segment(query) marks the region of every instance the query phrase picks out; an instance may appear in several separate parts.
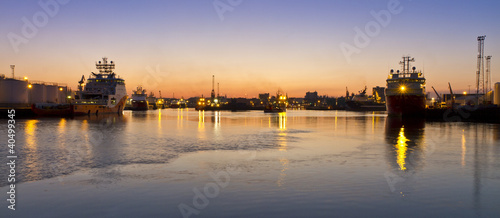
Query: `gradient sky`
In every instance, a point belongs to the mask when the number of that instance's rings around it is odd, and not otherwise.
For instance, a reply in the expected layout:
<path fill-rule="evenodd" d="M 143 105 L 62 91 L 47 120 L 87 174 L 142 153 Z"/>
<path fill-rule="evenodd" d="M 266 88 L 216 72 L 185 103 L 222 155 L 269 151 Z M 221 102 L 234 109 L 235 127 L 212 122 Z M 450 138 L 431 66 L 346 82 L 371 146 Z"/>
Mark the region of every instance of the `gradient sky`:
<path fill-rule="evenodd" d="M 64 5 L 60 5 L 58 12 L 48 20 L 26 44 L 20 44 L 16 53 L 7 34 L 12 33 L 22 36 L 23 16 L 31 21 L 36 14 L 43 11 L 39 4 L 48 0 L 34 1 L 1 0 L 0 5 L 0 48 L 0 74 L 10 75 L 9 65 L 16 64 L 16 76 L 28 76 L 31 80 L 65 83 L 74 88 L 82 75 L 88 76 L 95 68 L 95 62 L 105 56 L 116 63 L 116 73 L 125 79 L 129 93 L 140 84 L 157 95 L 160 89 L 164 97 L 197 96 L 210 94 L 212 73 L 220 84 L 220 92 L 231 97 L 252 97 L 265 92 L 274 93 L 279 87 L 291 96 L 302 97 L 308 91 L 317 90 L 320 95 L 339 96 L 344 95 L 346 85 L 350 91 L 359 91 L 365 86 L 384 86 L 390 68 L 399 69 L 399 62 L 404 54 L 415 57 L 415 67 L 423 69 L 427 80 L 427 91 L 432 92 L 431 85 L 446 93 L 449 81 L 456 92 L 467 91 L 475 88 L 477 49 L 477 36 L 486 34 L 485 55 L 492 55 L 492 80 L 500 83 L 500 30 L 499 1 L 418 1 L 400 0 L 401 13 L 393 14 L 388 25 L 380 30 L 360 52 L 351 56 L 351 62 L 347 61 L 340 48 L 342 42 L 354 45 L 355 28 L 364 29 L 366 24 L 375 20 L 370 13 L 388 9 L 388 0 L 339 1 L 329 0 L 242 0 L 241 4 L 231 7 L 227 0 L 218 0 L 232 8 L 221 20 L 214 6 L 214 0 L 132 1 L 128 0 L 104 1 L 91 0 L 81 1 L 73 0 Z"/>

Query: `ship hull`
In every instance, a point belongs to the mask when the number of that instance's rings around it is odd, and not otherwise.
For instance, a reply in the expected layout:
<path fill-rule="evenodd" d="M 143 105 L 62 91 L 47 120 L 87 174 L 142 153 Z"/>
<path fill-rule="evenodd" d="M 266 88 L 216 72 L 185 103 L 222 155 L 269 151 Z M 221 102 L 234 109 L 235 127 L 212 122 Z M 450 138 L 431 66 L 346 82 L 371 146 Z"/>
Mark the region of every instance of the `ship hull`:
<path fill-rule="evenodd" d="M 86 115 L 90 115 L 109 114 L 116 113 L 120 114 L 123 112 L 127 97 L 125 95 L 115 106 L 111 107 L 106 106 L 108 105 L 92 104 L 74 104 L 73 107 L 73 115 L 77 116 Z"/>
<path fill-rule="evenodd" d="M 400 94 L 402 95 L 386 96 L 386 103 L 387 111 L 389 116 L 415 117 L 420 117 L 425 115 L 425 96 L 421 95 L 408 95 Z"/>
<path fill-rule="evenodd" d="M 382 103 L 368 102 L 348 101 L 345 102 L 347 106 L 346 110 L 353 111 L 385 111 L 386 109 L 386 105 Z"/>
<path fill-rule="evenodd" d="M 269 106 L 269 105 L 265 107 L 264 112 L 267 113 L 275 113 L 286 112 L 286 108 L 284 107 L 279 107 Z"/>
<path fill-rule="evenodd" d="M 73 115 L 73 105 L 69 104 L 46 104 L 40 103 L 42 104 L 34 104 L 30 107 L 34 113 L 39 116 L 69 116 Z"/>
<path fill-rule="evenodd" d="M 132 108 L 131 106 L 130 110 L 137 111 L 143 111 L 148 110 L 148 103 L 146 102 L 132 102 Z"/>
<path fill-rule="evenodd" d="M 286 112 L 286 109 L 264 109 L 264 112 L 267 113 L 277 113 Z"/>

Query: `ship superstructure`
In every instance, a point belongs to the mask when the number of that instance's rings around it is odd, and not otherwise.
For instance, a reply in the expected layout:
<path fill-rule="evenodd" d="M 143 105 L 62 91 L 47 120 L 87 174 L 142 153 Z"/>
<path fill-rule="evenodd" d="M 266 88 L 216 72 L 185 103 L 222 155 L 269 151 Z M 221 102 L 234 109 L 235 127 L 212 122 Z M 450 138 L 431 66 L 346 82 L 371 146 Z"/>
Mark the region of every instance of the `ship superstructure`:
<path fill-rule="evenodd" d="M 138 86 L 136 90 L 133 91 L 131 105 L 131 110 L 148 110 L 149 104 L 148 105 L 146 90 L 141 87 L 143 86 Z"/>
<path fill-rule="evenodd" d="M 421 71 L 417 71 L 415 67 L 410 67 L 410 62 L 414 62 L 414 59 L 406 55 L 400 63 L 402 66 L 402 71 L 398 70 L 395 72 L 391 69 L 387 82 L 387 87 L 385 91 L 386 97 L 386 105 L 389 116 L 425 116 L 425 102 L 426 98 L 425 85 L 426 80 Z"/>
<path fill-rule="evenodd" d="M 103 60 L 96 63 L 96 67 L 99 71 L 99 73 L 92 72 L 86 82 L 83 75 L 79 83 L 79 90 L 77 93 L 74 103 L 74 115 L 111 113 L 121 113 L 128 97 L 126 92 L 125 81 L 113 72 L 115 65 L 112 60 L 109 63 L 105 56 Z"/>
<path fill-rule="evenodd" d="M 276 94 L 276 97 L 271 98 L 271 100 L 268 105 L 265 106 L 264 111 L 264 112 L 268 113 L 272 113 L 277 112 L 275 113 L 282 112 L 286 112 L 286 109 L 288 105 L 288 95 L 281 93 L 283 92 L 278 91 Z"/>

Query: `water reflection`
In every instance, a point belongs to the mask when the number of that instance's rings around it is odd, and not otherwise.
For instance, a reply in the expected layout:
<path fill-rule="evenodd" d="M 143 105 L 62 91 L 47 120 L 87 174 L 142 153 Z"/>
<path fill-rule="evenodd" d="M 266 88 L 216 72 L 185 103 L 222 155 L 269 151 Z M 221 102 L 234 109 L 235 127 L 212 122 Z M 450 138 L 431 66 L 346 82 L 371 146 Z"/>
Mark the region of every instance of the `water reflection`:
<path fill-rule="evenodd" d="M 473 197 L 474 201 L 473 206 L 476 211 L 476 215 L 480 217 L 481 216 L 480 212 L 482 207 L 482 202 L 481 204 L 483 181 L 484 177 L 488 174 L 488 166 L 490 161 L 488 157 L 488 151 L 490 147 L 487 142 L 489 137 L 490 129 L 485 126 L 474 125 L 474 131 L 473 129 L 474 137 L 474 146 L 472 147 L 473 159 L 472 168 L 473 166 Z"/>
<path fill-rule="evenodd" d="M 158 109 L 158 133 L 161 134 L 162 124 L 162 109 Z"/>
<path fill-rule="evenodd" d="M 205 111 L 203 110 L 199 110 L 198 113 L 198 137 L 200 140 L 204 140 L 208 137 L 206 137 L 205 126 Z"/>
<path fill-rule="evenodd" d="M 466 151 L 466 143 L 465 130 L 462 130 L 462 138 L 461 143 L 462 141 L 461 145 L 462 143 L 461 150 L 461 166 L 464 167 L 465 167 L 466 163 L 465 161 Z"/>
<path fill-rule="evenodd" d="M 69 121 L 60 121 L 57 127 L 59 130 L 63 126 L 66 128 L 68 133 L 55 136 L 58 140 L 68 145 L 60 148 L 57 153 L 67 154 L 62 156 L 56 155 L 53 156 L 51 166 L 56 172 L 51 172 L 55 174 L 65 174 L 65 172 L 72 172 L 75 168 L 82 167 L 99 168 L 114 164 L 124 163 L 137 151 L 131 152 L 128 148 L 129 143 L 125 142 L 125 129 L 128 117 L 122 115 L 110 114 L 95 116 L 84 116 L 74 117 L 70 122 L 80 122 L 80 125 L 76 125 L 75 128 L 69 127 L 65 123 Z M 133 115 L 134 118 L 139 117 L 149 117 L 144 113 L 138 113 Z M 44 152 L 51 152 L 50 149 Z M 70 137 L 68 134 L 72 134 Z"/>
<path fill-rule="evenodd" d="M 269 121 L 269 125 L 270 129 L 273 125 L 274 126 L 280 130 L 286 130 L 287 126 L 287 116 L 286 112 L 279 112 L 281 113 L 273 114 L 269 114 L 268 123 Z"/>
<path fill-rule="evenodd" d="M 338 123 L 337 125 L 338 119 L 338 112 L 336 109 L 335 114 L 334 129 L 336 131 L 337 131 L 337 127 Z"/>
<path fill-rule="evenodd" d="M 203 125 L 204 125 L 205 121 L 205 111 L 203 110 L 199 110 L 198 113 L 198 117 L 199 127 Z"/>
<path fill-rule="evenodd" d="M 413 173 L 422 166 L 424 149 L 423 141 L 424 135 L 425 121 L 420 119 L 403 119 L 395 117 L 388 117 L 386 120 L 386 141 L 388 144 L 388 155 L 387 160 L 395 172 L 408 172 Z"/>
<path fill-rule="evenodd" d="M 220 140 L 222 139 L 221 130 L 221 111 L 212 111 L 212 116 L 211 120 L 213 123 L 214 124 L 213 129 L 215 139 Z"/>
<path fill-rule="evenodd" d="M 221 111 L 212 111 L 212 115 L 211 120 L 213 124 L 214 122 L 214 127 L 216 127 L 216 128 L 220 127 L 221 115 Z"/>
<path fill-rule="evenodd" d="M 95 197 L 92 193 L 101 193 L 109 202 L 124 201 L 137 198 L 136 193 L 145 193 L 138 201 L 147 202 L 138 209 L 151 210 L 163 210 L 167 204 L 172 206 L 178 215 L 177 205 L 182 202 L 192 205 L 193 188 L 203 188 L 214 180 L 207 175 L 210 169 L 218 170 L 234 163 L 243 170 L 239 175 L 231 176 L 230 187 L 221 191 L 216 204 L 211 204 L 202 214 L 214 217 L 209 211 L 223 211 L 221 216 L 236 217 L 240 214 L 252 214 L 255 208 L 265 208 L 252 215 L 258 217 L 280 213 L 305 217 L 314 210 L 313 217 L 345 210 L 348 216 L 374 215 L 383 216 L 411 214 L 417 216 L 436 215 L 434 208 L 443 208 L 442 214 L 449 213 L 491 216 L 498 189 L 498 163 L 500 151 L 498 140 L 498 126 L 457 123 L 426 123 L 422 121 L 387 118 L 369 113 L 290 111 L 286 113 L 267 114 L 254 112 L 237 113 L 168 109 L 144 112 L 126 112 L 123 117 L 81 117 L 73 119 L 55 119 L 23 120 L 19 149 L 26 164 L 31 161 L 19 176 L 24 176 L 33 181 L 57 176 L 45 195 L 62 195 L 60 202 L 65 203 L 75 199 L 73 193 L 90 193 L 79 197 L 86 200 L 74 205 L 84 205 L 79 208 L 71 207 L 66 210 L 84 210 Z M 391 176 L 387 183 L 396 187 L 393 195 L 403 194 L 411 197 L 404 200 L 386 194 L 387 187 L 382 174 Z M 224 205 L 251 201 L 252 203 L 233 213 L 224 213 Z M 439 149 L 429 158 L 429 142 L 439 136 Z M 172 199 L 158 207 L 148 205 L 158 199 Z M 243 151 L 243 155 L 233 156 L 237 152 L 215 153 L 216 149 L 231 151 Z M 54 164 L 59 164 L 58 172 L 52 174 L 46 172 Z M 118 208 L 126 217 L 130 204 Z M 33 183 L 44 190 L 47 181 Z M 389 164 L 377 165 L 380 155 L 385 156 L 382 161 Z M 65 188 L 56 182 L 64 178 Z M 107 186 L 105 190 L 97 190 L 93 187 Z M 41 208 L 46 209 L 44 204 L 36 202 Z M 474 214 L 473 209 L 486 213 Z M 218 130 L 223 137 L 216 137 Z M 136 190 L 128 195 L 127 190 Z M 73 176 L 64 176 L 76 172 Z"/>
<path fill-rule="evenodd" d="M 278 133 L 278 150 L 281 152 L 286 152 L 287 150 L 287 116 L 286 112 L 280 112 L 276 118 L 277 118 L 277 122 L 276 123 L 278 127 L 279 132 Z M 286 172 L 288 168 L 289 162 L 288 158 L 286 157 L 286 153 L 282 153 L 282 154 L 279 160 L 281 167 L 279 177 L 276 183 L 278 187 L 282 187 L 285 183 L 286 177 Z"/>
<path fill-rule="evenodd" d="M 405 161 L 406 157 L 406 153 L 408 149 L 407 141 L 410 141 L 405 137 L 404 132 L 404 127 L 401 127 L 400 130 L 399 135 L 397 140 L 397 144 L 395 145 L 397 154 L 397 162 L 399 166 L 400 170 L 406 170 Z"/>
<path fill-rule="evenodd" d="M 64 134 L 67 128 L 66 125 L 67 122 L 65 118 L 62 118 L 59 123 L 58 128 L 59 135 L 60 134 Z"/>
<path fill-rule="evenodd" d="M 279 188 L 285 184 L 286 174 L 286 170 L 288 169 L 289 161 L 287 158 L 282 157 L 279 161 L 282 168 L 280 171 L 279 177 L 276 183 Z"/>
<path fill-rule="evenodd" d="M 28 120 L 25 125 L 24 133 L 25 135 L 25 145 L 26 152 L 25 150 L 26 156 L 22 159 L 25 163 L 25 170 L 22 174 L 26 174 L 26 178 L 29 180 L 34 180 L 39 179 L 43 176 L 41 174 L 42 168 L 42 164 L 40 160 L 40 155 L 38 151 L 37 136 L 37 126 L 38 120 Z"/>
<path fill-rule="evenodd" d="M 285 130 L 286 128 L 286 121 L 287 117 L 286 116 L 286 112 L 281 112 L 278 117 L 279 121 L 278 124 L 279 122 L 279 129 L 281 130 Z"/>
<path fill-rule="evenodd" d="M 186 111 L 187 114 L 187 109 L 182 108 L 178 108 L 177 111 L 177 127 L 178 129 L 182 129 L 183 127 L 184 121 L 184 116 Z"/>
<path fill-rule="evenodd" d="M 495 125 L 492 127 L 493 135 L 493 140 L 496 141 L 500 141 L 500 125 Z"/>

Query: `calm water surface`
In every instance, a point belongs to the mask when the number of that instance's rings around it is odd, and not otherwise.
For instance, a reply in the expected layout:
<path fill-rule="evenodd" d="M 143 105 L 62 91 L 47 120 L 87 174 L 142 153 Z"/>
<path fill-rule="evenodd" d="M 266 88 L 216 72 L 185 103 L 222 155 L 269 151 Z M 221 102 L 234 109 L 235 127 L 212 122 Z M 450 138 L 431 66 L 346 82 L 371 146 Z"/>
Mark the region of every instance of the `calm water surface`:
<path fill-rule="evenodd" d="M 17 120 L 18 184 L 17 209 L 14 213 L 6 209 L 7 201 L 2 201 L 1 217 L 183 217 L 183 213 L 192 217 L 323 217 L 396 216 L 499 217 L 498 201 L 500 194 L 500 125 L 493 124 L 429 122 L 388 118 L 384 114 L 337 111 L 290 111 L 278 114 L 266 114 L 260 111 L 244 112 L 200 112 L 190 109 L 166 109 L 157 111 L 137 112 L 125 111 L 123 116 L 78 117 L 73 119 L 47 119 Z M 7 199 L 7 166 L 3 163 L 0 167 L 0 190 Z M 0 125 L 0 136 L 6 141 L 7 125 Z M 0 146 L 2 157 L 7 156 L 7 146 Z"/>

